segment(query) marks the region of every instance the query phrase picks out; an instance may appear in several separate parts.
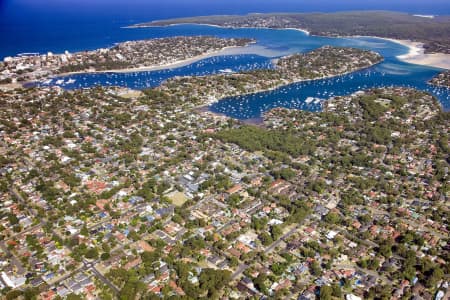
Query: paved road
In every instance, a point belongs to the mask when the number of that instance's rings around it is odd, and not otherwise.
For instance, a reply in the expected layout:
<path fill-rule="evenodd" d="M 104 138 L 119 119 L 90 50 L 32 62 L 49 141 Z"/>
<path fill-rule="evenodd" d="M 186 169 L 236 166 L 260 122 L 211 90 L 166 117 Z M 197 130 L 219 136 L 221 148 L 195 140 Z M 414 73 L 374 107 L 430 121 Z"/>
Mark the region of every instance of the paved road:
<path fill-rule="evenodd" d="M 366 269 L 360 268 L 359 266 L 351 264 L 339 264 L 335 266 L 337 267 L 335 268 L 348 269 L 354 269 L 366 274 L 373 276 L 378 280 L 384 281 L 382 282 L 385 283 L 385 284 L 390 282 L 390 280 L 386 277 L 384 275 L 380 275 L 378 272 Z"/>
<path fill-rule="evenodd" d="M 267 254 L 274 250 L 282 241 L 289 237 L 297 231 L 300 227 L 300 225 L 297 225 L 288 232 L 280 237 L 280 238 L 265 249 L 264 253 Z"/>
<path fill-rule="evenodd" d="M 240 265 L 239 265 L 235 272 L 232 274 L 231 279 L 232 280 L 234 280 L 242 274 L 245 270 L 249 268 L 249 266 L 243 263 Z"/>
<path fill-rule="evenodd" d="M 21 262 L 16 257 L 13 253 L 10 252 L 6 245 L 4 241 L 3 241 L 1 242 L 0 243 L 0 248 L 7 254 L 9 259 L 10 259 L 12 264 L 17 268 L 19 274 L 22 274 L 26 272 L 26 270 L 23 266 Z M 27 205 L 27 203 L 14 187 L 11 187 L 9 191 L 12 195 L 14 197 L 25 206 L 30 216 L 34 217 L 35 216 L 35 212 Z M 36 228 L 42 224 L 40 224 L 31 227 L 24 231 L 16 234 L 7 239 L 11 239 L 19 235 L 26 233 L 31 230 Z"/>
<path fill-rule="evenodd" d="M 264 252 L 265 254 L 269 253 L 275 249 L 282 241 L 289 237 L 293 234 L 299 229 L 301 225 L 297 225 L 288 232 L 280 237 L 277 241 L 274 242 L 265 249 Z M 242 263 L 231 276 L 231 280 L 234 280 L 242 274 L 245 270 L 249 268 L 249 266 L 243 263 Z"/>
<path fill-rule="evenodd" d="M 253 214 L 260 209 L 263 205 L 263 203 L 261 203 L 259 204 L 253 208 L 246 212 L 247 214 L 251 215 Z"/>
<path fill-rule="evenodd" d="M 9 241 L 10 240 L 22 235 L 26 235 L 27 233 L 43 226 L 42 225 L 40 222 L 39 224 L 35 225 L 24 230 L 18 233 L 16 233 L 8 237 Z"/>
<path fill-rule="evenodd" d="M 26 271 L 21 262 L 10 252 L 6 246 L 5 242 L 1 241 L 3 242 L 0 242 L 0 248 L 7 254 L 7 258 L 12 262 L 10 263 L 16 267 L 19 274 L 24 274 Z"/>
<path fill-rule="evenodd" d="M 97 278 L 99 279 L 113 291 L 116 295 L 119 293 L 119 289 L 113 284 L 104 276 L 96 269 L 95 265 L 97 262 L 98 261 L 90 262 L 86 260 L 83 260 L 83 264 L 94 273 Z"/>
<path fill-rule="evenodd" d="M 342 230 L 341 233 L 342 234 L 346 237 L 351 240 L 356 241 L 367 246 L 375 248 L 378 248 L 379 246 L 378 244 L 369 240 L 363 240 L 352 234 L 351 234 L 344 230 Z"/>
<path fill-rule="evenodd" d="M 57 285 L 69 278 L 77 273 L 81 271 L 85 271 L 86 269 L 87 268 L 83 265 L 80 266 L 74 270 L 68 273 L 67 273 L 61 277 L 58 278 L 54 281 L 50 281 L 49 284 L 53 285 Z"/>
<path fill-rule="evenodd" d="M 14 186 L 10 188 L 10 193 L 18 200 L 23 204 L 29 215 L 35 217 L 36 214 L 34 210 L 32 210 L 28 204 L 29 204 L 20 194 Z"/>
<path fill-rule="evenodd" d="M 68 274 L 65 275 L 57 280 L 53 284 L 59 283 L 69 278 L 77 272 L 90 270 L 106 285 L 110 287 L 112 291 L 116 294 L 119 292 L 118 288 L 114 285 L 95 268 L 95 264 L 99 261 L 92 262 L 86 261 L 88 260 L 83 260 L 83 265 Z M 11 187 L 10 192 L 15 198 L 25 206 L 30 216 L 37 218 L 36 212 L 30 208 L 27 202 L 20 194 L 15 187 Z M 23 273 L 25 270 L 19 260 L 13 255 L 9 252 L 4 243 L 5 242 L 0 242 L 0 246 L 10 257 L 12 263 L 16 266 L 19 271 Z M 40 226 L 44 226 L 48 222 L 42 219 L 39 224 L 32 227 L 22 232 L 15 235 L 20 235 L 32 230 Z M 93 225 L 88 228 L 89 230 L 101 225 L 111 220 L 113 218 L 109 217 L 109 218 L 99 223 Z M 138 205 L 137 207 L 131 207 L 124 212 L 124 214 L 127 213 L 133 209 L 136 209 L 139 213 L 139 209 L 143 207 L 146 203 Z M 60 238 L 63 239 L 61 235 L 53 229 L 51 232 Z M 25 159 L 31 166 L 31 163 L 29 159 L 25 157 Z M 38 170 L 39 173 L 42 177 L 42 173 Z M 72 251 L 71 247 L 67 246 L 71 251 Z"/>

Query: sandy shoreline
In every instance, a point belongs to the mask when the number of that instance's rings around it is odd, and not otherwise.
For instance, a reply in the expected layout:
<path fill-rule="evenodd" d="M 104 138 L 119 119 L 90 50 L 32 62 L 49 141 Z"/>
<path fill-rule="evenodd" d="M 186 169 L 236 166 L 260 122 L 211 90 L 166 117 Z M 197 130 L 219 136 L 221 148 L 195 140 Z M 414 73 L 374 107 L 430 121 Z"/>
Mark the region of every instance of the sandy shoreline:
<path fill-rule="evenodd" d="M 302 32 L 309 36 L 310 34 L 310 32 L 304 29 L 298 28 L 283 28 L 278 30 L 294 30 Z"/>
<path fill-rule="evenodd" d="M 222 26 L 213 24 L 199 23 L 175 23 L 177 24 L 159 25 L 134 25 L 122 27 L 122 28 L 129 29 L 143 28 L 160 27 L 167 27 L 183 25 L 194 25 L 207 26 L 219 28 L 230 29 L 264 29 L 283 30 L 294 30 L 302 32 L 306 34 L 306 35 L 310 35 L 310 32 L 304 29 L 291 27 L 289 28 L 280 28 L 258 27 L 242 27 L 226 26 Z"/>
<path fill-rule="evenodd" d="M 266 56 L 274 56 L 274 53 L 264 53 L 263 47 L 256 45 L 256 42 L 246 46 L 238 46 L 226 47 L 216 51 L 177 61 L 161 65 L 121 69 L 102 70 L 89 72 L 85 71 L 71 72 L 56 74 L 52 77 L 63 77 L 80 74 L 105 73 L 127 73 L 136 72 L 155 71 L 167 69 L 183 67 L 207 58 L 224 55 L 255 54 Z M 423 43 L 406 40 L 402 40 L 373 36 L 342 36 L 342 38 L 359 38 L 364 37 L 373 38 L 390 41 L 404 46 L 409 48 L 409 53 L 397 56 L 399 60 L 409 63 L 428 66 L 445 69 L 450 69 L 450 54 L 437 53 L 429 54 L 424 53 Z M 299 28 L 277 28 L 273 30 L 297 30 L 307 35 L 311 34 L 307 30 Z M 196 25 L 202 25 L 221 28 L 228 28 L 217 25 L 201 24 L 193 24 Z M 127 28 L 155 27 L 148 25 L 146 26 L 128 26 Z M 182 25 L 183 24 L 169 24 L 162 27 Z M 250 28 L 248 27 L 235 27 L 238 28 Z M 265 29 L 258 27 L 254 27 L 258 29 Z"/>
<path fill-rule="evenodd" d="M 446 69 L 450 69 L 450 54 L 438 53 L 434 53 L 426 54 L 423 47 L 423 43 L 421 43 L 405 40 L 393 40 L 393 41 L 409 47 L 410 51 L 404 55 L 397 56 L 397 58 L 403 61 L 410 63 L 429 66 Z"/>
<path fill-rule="evenodd" d="M 225 47 L 219 50 L 208 53 L 203 54 L 185 59 L 176 61 L 161 65 L 157 65 L 141 67 L 120 69 L 101 70 L 95 71 L 84 71 L 70 72 L 58 74 L 55 74 L 54 77 L 64 77 L 72 75 L 82 74 L 111 73 L 128 73 L 135 72 L 154 71 L 175 68 L 183 67 L 207 58 L 224 55 L 230 55 L 230 53 L 238 53 L 251 45 L 247 46 L 233 46 Z"/>
<path fill-rule="evenodd" d="M 404 46 L 409 48 L 409 52 L 407 54 L 396 56 L 400 60 L 409 63 L 445 69 L 450 69 L 450 54 L 437 53 L 425 54 L 424 52 L 423 43 L 419 42 L 415 42 L 410 40 L 403 40 L 373 36 L 342 36 L 342 38 L 361 37 L 367 37 L 381 39 L 390 41 Z M 220 28 L 252 28 L 261 29 L 265 27 L 228 27 L 216 25 L 208 24 L 186 23 L 181 23 L 179 24 L 171 24 L 159 26 L 146 25 L 140 26 L 129 26 L 126 28 L 162 27 L 182 25 L 199 25 L 215 27 Z M 298 28 L 268 28 L 266 29 L 283 30 L 296 30 L 305 33 L 306 35 L 310 35 L 310 32 L 304 29 Z"/>
<path fill-rule="evenodd" d="M 439 68 L 446 69 L 450 69 L 450 54 L 438 53 L 425 54 L 425 51 L 423 47 L 423 43 L 409 40 L 403 40 L 387 38 L 377 37 L 372 37 L 375 38 L 386 40 L 402 45 L 409 48 L 409 53 L 397 56 L 398 59 L 402 61 L 414 64 L 423 65 Z"/>

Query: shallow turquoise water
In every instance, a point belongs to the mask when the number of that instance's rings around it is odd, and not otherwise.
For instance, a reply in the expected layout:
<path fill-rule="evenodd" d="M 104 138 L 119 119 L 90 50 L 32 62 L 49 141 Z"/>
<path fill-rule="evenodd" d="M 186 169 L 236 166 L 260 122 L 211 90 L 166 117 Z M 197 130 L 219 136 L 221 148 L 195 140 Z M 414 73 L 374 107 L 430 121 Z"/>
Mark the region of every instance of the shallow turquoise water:
<path fill-rule="evenodd" d="M 193 35 L 212 35 L 222 37 L 249 37 L 257 40 L 257 44 L 249 47 L 245 54 L 218 56 L 205 59 L 183 67 L 158 71 L 125 73 L 83 74 L 54 79 L 43 85 L 58 85 L 67 89 L 82 88 L 100 85 L 117 85 L 138 89 L 142 89 L 156 86 L 165 80 L 177 76 L 196 76 L 220 73 L 224 68 L 236 71 L 266 68 L 272 67 L 271 62 L 273 58 L 298 52 L 306 52 L 325 45 L 352 47 L 376 51 L 384 56 L 384 62 L 368 69 L 335 78 L 292 84 L 273 91 L 225 99 L 214 104 L 210 107 L 211 111 L 221 113 L 237 119 L 252 119 L 261 117 L 262 113 L 275 107 L 297 108 L 314 111 L 320 110 L 322 101 L 332 95 L 344 95 L 366 88 L 386 86 L 407 86 L 430 92 L 438 98 L 445 110 L 450 110 L 450 96 L 449 89 L 433 87 L 425 83 L 440 71 L 439 69 L 405 63 L 398 60 L 396 56 L 407 53 L 409 48 L 383 39 L 365 37 L 357 38 L 333 38 L 309 36 L 302 32 L 295 30 L 250 29 L 230 29 L 199 25 L 178 25 L 162 28 L 129 29 L 130 31 L 137 30 L 144 30 L 153 37 L 164 36 Z"/>

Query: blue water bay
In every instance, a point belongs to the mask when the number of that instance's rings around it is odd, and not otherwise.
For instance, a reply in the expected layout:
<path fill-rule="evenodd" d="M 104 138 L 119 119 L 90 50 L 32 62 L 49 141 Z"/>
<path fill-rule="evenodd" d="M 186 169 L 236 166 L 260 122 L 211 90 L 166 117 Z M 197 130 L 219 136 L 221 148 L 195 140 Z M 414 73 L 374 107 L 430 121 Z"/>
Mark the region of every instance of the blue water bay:
<path fill-rule="evenodd" d="M 270 59 L 258 55 L 247 54 L 243 55 L 237 55 L 217 56 L 201 60 L 183 67 L 163 69 L 162 70 L 118 73 L 111 72 L 78 74 L 55 78 L 39 83 L 40 86 L 52 86 L 56 85 L 68 89 L 86 88 L 94 86 L 120 86 L 135 89 L 142 89 L 154 87 L 159 85 L 166 80 L 178 76 L 201 76 L 221 73 L 226 72 L 237 72 L 258 69 L 268 69 L 273 67 Z"/>
<path fill-rule="evenodd" d="M 435 74 L 435 71 L 407 64 L 398 63 L 394 69 L 393 63 L 384 63 L 374 67 L 364 70 L 341 76 L 325 79 L 315 80 L 291 84 L 271 91 L 248 95 L 226 98 L 210 106 L 211 111 L 229 116 L 237 119 L 248 120 L 260 119 L 263 113 L 273 108 L 280 107 L 313 111 L 320 111 L 325 100 L 333 96 L 341 96 L 350 94 L 360 90 L 378 87 L 393 86 L 412 87 L 429 92 L 434 95 L 439 99 L 446 110 L 450 109 L 450 102 L 449 89 L 443 88 L 439 88 L 428 85 L 426 81 Z"/>
<path fill-rule="evenodd" d="M 321 109 L 323 101 L 331 96 L 338 95 L 343 95 L 367 88 L 389 86 L 407 86 L 430 92 L 440 100 L 444 109 L 450 110 L 450 96 L 449 89 L 430 86 L 426 83 L 441 70 L 435 68 L 411 64 L 400 61 L 396 57 L 409 52 L 408 48 L 392 41 L 371 37 L 335 38 L 311 36 L 299 30 L 283 30 L 244 28 L 234 29 L 200 25 L 178 25 L 174 26 L 137 29 L 128 29 L 131 33 L 135 30 L 147 32 L 147 36 L 154 37 L 188 35 L 212 35 L 222 37 L 248 37 L 256 39 L 257 43 L 243 49 L 238 53 L 211 57 L 180 67 L 154 71 L 123 73 L 97 73 L 72 75 L 53 79 L 39 84 L 44 85 L 58 85 L 67 89 L 84 88 L 100 85 L 107 86 L 121 86 L 137 89 L 143 89 L 157 86 L 166 80 L 178 76 L 200 76 L 220 73 L 226 70 L 235 72 L 251 70 L 273 68 L 272 59 L 282 56 L 300 52 L 304 53 L 325 45 L 352 47 L 375 51 L 381 54 L 385 58 L 383 62 L 370 68 L 342 76 L 333 78 L 309 81 L 292 84 L 272 91 L 224 99 L 210 106 L 211 111 L 223 114 L 239 119 L 249 119 L 260 118 L 264 112 L 275 107 L 295 108 L 315 111 Z"/>
<path fill-rule="evenodd" d="M 73 51 L 94 49 L 112 45 L 117 42 L 128 40 L 149 38 L 174 34 L 169 30 L 130 30 L 122 28 L 137 23 L 172 18 L 219 14 L 245 14 L 255 12 L 329 12 L 359 10 L 391 10 L 417 14 L 450 15 L 450 6 L 448 0 L 363 0 L 347 0 L 343 1 L 329 0 L 244 0 L 166 0 L 162 1 L 152 0 L 31 0 L 0 0 L 0 58 L 24 52 L 36 52 L 45 53 L 49 51 L 59 53 L 65 50 Z"/>

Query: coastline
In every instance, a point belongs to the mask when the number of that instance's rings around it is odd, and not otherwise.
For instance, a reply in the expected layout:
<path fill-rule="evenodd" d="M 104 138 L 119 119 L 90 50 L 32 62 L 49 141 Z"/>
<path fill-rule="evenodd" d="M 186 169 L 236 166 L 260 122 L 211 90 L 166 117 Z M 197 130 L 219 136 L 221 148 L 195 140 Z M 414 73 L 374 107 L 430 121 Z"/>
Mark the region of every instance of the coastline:
<path fill-rule="evenodd" d="M 267 89 L 259 89 L 254 91 L 248 92 L 233 96 L 224 96 L 194 107 L 193 110 L 199 113 L 209 113 L 214 115 L 223 117 L 224 116 L 228 118 L 227 116 L 221 113 L 211 111 L 210 106 L 223 100 L 230 97 L 235 97 L 244 96 L 266 92 L 269 92 L 288 85 L 304 82 L 333 78 L 346 75 L 373 67 L 383 62 L 384 60 L 384 59 L 370 66 L 357 69 L 358 70 L 349 71 L 344 73 L 333 75 L 319 77 L 312 79 L 295 79 L 289 82 L 285 82 L 274 86 Z M 242 122 L 259 126 L 264 124 L 264 118 L 257 118 L 247 119 L 241 120 Z"/>
<path fill-rule="evenodd" d="M 80 74 L 113 73 L 127 73 L 136 72 L 155 71 L 186 66 L 204 59 L 217 56 L 239 54 L 246 54 L 245 49 L 250 49 L 251 46 L 256 44 L 255 42 L 245 46 L 237 46 L 225 47 L 219 50 L 212 52 L 203 54 L 182 60 L 172 62 L 161 65 L 157 65 L 141 67 L 120 69 L 102 70 L 89 72 L 83 71 L 72 72 L 57 74 L 53 77 L 62 77 Z M 357 38 L 364 37 L 380 39 L 396 43 L 409 48 L 409 52 L 406 54 L 396 56 L 396 58 L 404 62 L 444 69 L 450 69 L 450 54 L 437 53 L 431 54 L 424 54 L 423 43 L 409 40 L 401 40 L 389 38 L 385 38 L 376 36 L 346 36 L 352 38 Z M 306 35 L 310 35 L 310 33 L 304 29 L 290 28 L 275 29 L 277 30 L 296 30 L 305 33 Z M 216 25 L 201 24 L 206 26 L 221 27 Z M 247 53 L 253 53 L 251 50 Z M 177 26 L 175 25 L 167 25 L 170 26 Z"/>
<path fill-rule="evenodd" d="M 381 38 L 404 46 L 409 48 L 409 53 L 397 56 L 398 59 L 404 62 L 415 64 L 422 65 L 445 69 L 450 69 L 450 54 L 438 53 L 434 53 L 426 54 L 423 47 L 423 43 L 409 40 L 405 40 L 386 38 Z"/>
<path fill-rule="evenodd" d="M 422 49 L 421 53 L 412 56 L 412 55 L 399 56 L 398 58 L 403 61 L 414 64 L 430 66 L 443 69 L 448 70 L 450 69 L 450 54 L 438 53 L 425 54 Z"/>
<path fill-rule="evenodd" d="M 155 71 L 183 67 L 207 58 L 224 55 L 256 54 L 264 56 L 271 56 L 275 54 L 271 53 L 256 53 L 256 51 L 264 51 L 263 47 L 256 44 L 258 43 L 254 41 L 245 46 L 229 46 L 218 50 L 177 61 L 170 62 L 160 65 L 155 65 L 138 67 L 121 69 L 115 69 L 92 71 L 79 71 L 54 74 L 46 78 L 52 78 L 65 77 L 73 75 L 86 74 L 119 73 L 125 73 Z M 404 40 L 380 37 L 376 36 L 365 36 L 356 35 L 352 36 L 340 36 L 336 38 L 373 38 L 388 41 L 402 45 L 409 49 L 409 53 L 395 56 L 401 61 L 413 64 L 422 65 L 443 69 L 450 69 L 450 54 L 437 53 L 429 54 L 424 53 L 423 43 L 409 40 Z M 261 29 L 284 30 L 292 30 L 299 31 L 307 35 L 311 35 L 309 31 L 299 28 L 278 28 L 256 27 L 225 27 L 217 25 L 186 23 L 183 24 L 188 24 L 201 25 L 222 28 L 252 28 Z M 144 26 L 129 26 L 126 28 L 156 27 L 150 25 Z M 182 24 L 169 24 L 162 26 L 156 26 L 159 27 L 177 26 Z M 31 83 L 25 81 L 22 86 Z"/>
<path fill-rule="evenodd" d="M 339 38 L 355 38 L 362 37 L 375 38 L 385 40 L 399 44 L 409 48 L 409 52 L 406 54 L 396 56 L 401 61 L 413 64 L 429 66 L 431 67 L 445 69 L 450 69 L 450 54 L 436 53 L 425 54 L 424 52 L 423 43 L 410 40 L 405 40 L 374 36 L 339 36 Z M 223 26 L 211 24 L 189 23 L 180 23 L 178 24 L 170 24 L 158 26 L 152 25 L 135 25 L 125 27 L 127 28 L 138 28 L 161 27 L 165 27 L 181 25 L 196 25 L 209 26 L 219 28 L 246 29 L 250 28 L 257 29 L 289 30 L 294 30 L 299 31 L 307 35 L 311 35 L 309 31 L 305 29 L 292 27 L 286 28 L 255 27 L 241 27 Z"/>
<path fill-rule="evenodd" d="M 293 30 L 302 32 L 306 34 L 306 35 L 310 35 L 309 31 L 305 29 L 292 27 L 282 28 L 259 27 L 250 27 L 228 26 L 224 26 L 212 24 L 200 23 L 175 23 L 177 24 L 157 25 L 134 25 L 122 27 L 122 28 L 129 29 L 145 28 L 158 27 L 167 27 L 183 25 L 191 25 L 208 26 L 217 28 L 230 29 L 263 29 L 282 30 Z"/>
<path fill-rule="evenodd" d="M 333 75 L 323 76 L 311 79 L 300 79 L 296 78 L 292 80 L 286 81 L 269 88 L 265 89 L 258 89 L 254 91 L 245 92 L 238 95 L 222 96 L 224 97 L 214 99 L 203 104 L 198 105 L 193 109 L 200 109 L 207 108 L 215 103 L 230 97 L 236 97 L 249 95 L 272 91 L 285 86 L 298 83 L 327 79 L 343 76 L 356 72 L 371 68 L 383 62 L 385 60 L 383 59 L 378 62 L 370 66 L 359 68 L 355 70 L 349 71 L 342 73 Z M 215 113 L 207 109 L 208 112 Z M 217 114 L 220 115 L 222 114 Z"/>
<path fill-rule="evenodd" d="M 135 29 L 142 28 L 161 27 L 168 27 L 182 25 L 194 25 L 209 26 L 219 28 L 228 28 L 218 25 L 211 24 L 193 23 L 178 23 L 176 24 L 158 25 L 159 26 L 153 25 L 142 25 L 136 24 L 138 25 L 133 25 L 121 27 L 121 28 L 126 29 Z"/>
<path fill-rule="evenodd" d="M 435 53 L 425 54 L 425 50 L 423 47 L 423 43 L 410 40 L 397 39 L 381 37 L 377 36 L 361 36 L 339 36 L 339 38 L 374 38 L 382 40 L 389 41 L 394 43 L 399 44 L 409 49 L 408 53 L 395 56 L 398 60 L 409 63 L 443 69 L 450 69 L 450 54 L 439 53 Z"/>
<path fill-rule="evenodd" d="M 232 53 L 236 51 L 236 53 L 248 47 L 255 43 L 251 43 L 246 46 L 233 46 L 225 47 L 219 50 L 199 55 L 181 60 L 175 61 L 160 65 L 156 65 L 139 67 L 132 68 L 118 69 L 103 70 L 93 71 L 85 71 L 69 72 L 57 74 L 54 75 L 53 78 L 58 77 L 63 77 L 72 75 L 83 74 L 90 74 L 113 73 L 127 73 L 136 72 L 155 71 L 183 67 L 207 58 L 229 54 L 228 52 Z"/>
<path fill-rule="evenodd" d="M 293 28 L 293 27 L 291 28 L 281 28 L 278 30 L 294 30 L 299 31 L 304 33 L 308 36 L 310 36 L 311 35 L 309 31 L 305 29 L 297 28 Z"/>

